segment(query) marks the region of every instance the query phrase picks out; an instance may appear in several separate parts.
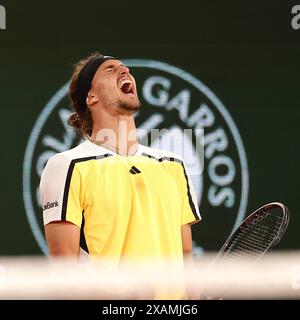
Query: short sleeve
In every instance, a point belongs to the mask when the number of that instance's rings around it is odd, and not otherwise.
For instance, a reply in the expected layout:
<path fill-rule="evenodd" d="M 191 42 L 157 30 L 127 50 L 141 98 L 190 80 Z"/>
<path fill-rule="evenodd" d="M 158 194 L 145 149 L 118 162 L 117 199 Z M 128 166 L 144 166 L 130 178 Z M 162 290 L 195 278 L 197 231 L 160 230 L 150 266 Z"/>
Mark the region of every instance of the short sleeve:
<path fill-rule="evenodd" d="M 184 162 L 182 162 L 182 174 L 181 178 L 182 188 L 181 187 L 182 193 L 182 210 L 181 223 L 182 225 L 195 223 L 201 221 L 201 216 L 199 212 L 199 208 L 197 202 L 195 193 L 193 185 L 191 180 L 187 172 Z"/>
<path fill-rule="evenodd" d="M 61 154 L 57 154 L 49 159 L 42 173 L 40 184 L 40 197 L 43 214 L 44 225 L 54 221 L 68 221 L 80 227 L 82 222 L 82 216 L 83 208 L 80 190 L 81 190 L 81 178 L 77 168 L 76 167 L 74 161 L 71 161 Z"/>

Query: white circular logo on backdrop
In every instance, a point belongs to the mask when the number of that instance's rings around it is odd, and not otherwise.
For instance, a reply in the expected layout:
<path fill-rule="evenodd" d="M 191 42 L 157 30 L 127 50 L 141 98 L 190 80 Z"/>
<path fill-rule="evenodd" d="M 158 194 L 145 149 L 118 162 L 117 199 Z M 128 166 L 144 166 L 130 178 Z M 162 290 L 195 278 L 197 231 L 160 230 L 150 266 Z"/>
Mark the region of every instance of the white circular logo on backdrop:
<path fill-rule="evenodd" d="M 209 250 L 218 250 L 231 231 L 243 220 L 247 206 L 249 185 L 247 161 L 243 143 L 237 128 L 227 109 L 211 90 L 195 77 L 180 69 L 165 63 L 151 60 L 128 59 L 123 61 L 130 69 L 137 82 L 139 97 L 142 103 L 142 107 L 135 117 L 137 126 L 145 134 L 141 137 L 141 143 L 149 142 L 150 133 L 153 128 L 169 130 L 162 130 L 159 139 L 151 140 L 151 147 L 170 148 L 165 142 L 169 140 L 170 135 L 174 137 L 176 141 L 183 141 L 183 144 L 175 143 L 170 151 L 181 153 L 186 161 L 196 154 L 196 160 L 192 168 L 187 167 L 192 179 L 203 220 L 200 233 L 195 227 L 192 235 L 197 245 Z M 43 230 L 42 211 L 39 201 L 39 193 L 38 189 L 41 173 L 49 157 L 57 153 L 62 152 L 76 146 L 81 140 L 72 128 L 67 125 L 67 120 L 72 110 L 67 94 L 69 82 L 55 93 L 40 114 L 32 130 L 26 149 L 23 166 L 23 195 L 26 213 L 32 232 L 42 251 L 47 254 L 47 247 Z M 201 128 L 204 135 L 203 143 L 204 147 L 200 155 L 196 150 L 197 133 Z M 182 133 L 187 129 L 191 129 L 193 135 L 188 137 Z M 204 169 L 195 171 L 195 167 Z"/>

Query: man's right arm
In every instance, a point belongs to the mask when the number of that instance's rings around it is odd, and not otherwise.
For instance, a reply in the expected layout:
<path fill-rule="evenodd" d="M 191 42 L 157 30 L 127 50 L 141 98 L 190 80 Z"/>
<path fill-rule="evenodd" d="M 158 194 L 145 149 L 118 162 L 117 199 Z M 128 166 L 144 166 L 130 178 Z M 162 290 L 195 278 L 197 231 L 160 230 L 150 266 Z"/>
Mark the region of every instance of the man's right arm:
<path fill-rule="evenodd" d="M 50 256 L 64 256 L 69 257 L 78 256 L 79 252 L 80 232 L 80 228 L 76 225 L 72 223 L 65 221 L 55 221 L 50 223 L 45 226 L 45 233 L 49 251 Z"/>
<path fill-rule="evenodd" d="M 49 159 L 41 177 L 40 188 L 41 205 L 43 209 L 43 217 L 45 228 L 45 233 L 50 255 L 53 256 L 78 256 L 80 248 L 80 230 L 82 222 L 83 207 L 82 203 L 81 184 L 80 172 L 73 166 L 68 158 L 61 154 L 57 154 Z"/>

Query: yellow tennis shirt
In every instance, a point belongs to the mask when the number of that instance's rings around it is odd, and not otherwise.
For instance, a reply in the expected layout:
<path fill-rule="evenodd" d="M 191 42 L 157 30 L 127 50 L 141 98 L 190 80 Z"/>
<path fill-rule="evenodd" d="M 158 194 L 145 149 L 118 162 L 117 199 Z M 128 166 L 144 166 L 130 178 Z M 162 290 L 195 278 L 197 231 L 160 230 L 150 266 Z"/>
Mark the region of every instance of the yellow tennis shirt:
<path fill-rule="evenodd" d="M 92 257 L 113 259 L 117 262 L 124 257 L 134 259 L 143 257 L 158 260 L 167 258 L 174 259 L 182 259 L 181 226 L 201 219 L 190 179 L 187 174 L 183 161 L 179 156 L 172 153 L 139 145 L 137 152 L 134 156 L 123 157 L 87 140 L 78 146 L 65 152 L 59 153 L 49 159 L 41 177 L 40 192 L 43 215 L 45 225 L 53 221 L 68 221 L 78 226 L 81 230 L 80 247 Z"/>

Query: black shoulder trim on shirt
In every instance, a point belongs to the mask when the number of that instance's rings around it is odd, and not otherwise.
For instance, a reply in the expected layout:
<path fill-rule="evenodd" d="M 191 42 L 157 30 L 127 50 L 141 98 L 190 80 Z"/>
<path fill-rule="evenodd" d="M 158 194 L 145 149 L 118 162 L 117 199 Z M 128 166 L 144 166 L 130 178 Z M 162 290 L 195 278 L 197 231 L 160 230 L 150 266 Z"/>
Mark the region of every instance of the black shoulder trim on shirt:
<path fill-rule="evenodd" d="M 80 244 L 81 250 L 82 248 L 85 252 L 89 253 L 88 247 L 86 241 L 84 230 L 85 222 L 84 214 L 84 210 L 83 209 L 82 216 L 82 221 L 80 235 Z"/>
<path fill-rule="evenodd" d="M 181 164 L 183 163 L 182 160 L 172 157 L 165 157 L 157 158 L 151 155 L 144 153 L 142 153 L 142 156 L 146 156 L 146 157 L 154 159 L 158 161 L 159 162 L 166 161 L 170 161 L 177 162 Z"/>
<path fill-rule="evenodd" d="M 172 157 L 167 157 L 157 158 L 151 155 L 144 153 L 142 153 L 142 156 L 146 156 L 146 157 L 154 159 L 158 161 L 158 162 L 167 161 L 172 161 L 180 163 L 182 166 L 187 185 L 187 193 L 189 201 L 190 206 L 194 216 L 196 220 L 200 220 L 199 215 L 198 217 L 197 213 L 194 202 L 193 202 L 190 190 L 190 188 L 186 171 L 182 160 Z"/>
<path fill-rule="evenodd" d="M 66 213 L 68 200 L 69 190 L 71 179 L 73 173 L 74 167 L 76 163 L 81 162 L 92 160 L 100 160 L 113 155 L 111 154 L 104 154 L 102 155 L 96 156 L 86 157 L 75 159 L 72 160 L 69 166 L 66 179 L 64 191 L 62 208 L 61 219 L 61 220 L 65 221 L 66 219 Z"/>
<path fill-rule="evenodd" d="M 190 206 L 194 216 L 196 220 L 200 220 L 199 216 L 197 214 L 196 208 L 191 196 L 189 183 L 188 181 L 188 177 L 183 163 L 181 163 L 182 167 L 183 167 L 184 175 L 186 180 L 187 186 L 187 193 L 189 201 Z"/>

